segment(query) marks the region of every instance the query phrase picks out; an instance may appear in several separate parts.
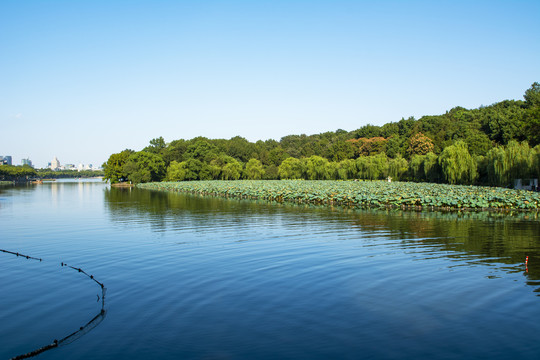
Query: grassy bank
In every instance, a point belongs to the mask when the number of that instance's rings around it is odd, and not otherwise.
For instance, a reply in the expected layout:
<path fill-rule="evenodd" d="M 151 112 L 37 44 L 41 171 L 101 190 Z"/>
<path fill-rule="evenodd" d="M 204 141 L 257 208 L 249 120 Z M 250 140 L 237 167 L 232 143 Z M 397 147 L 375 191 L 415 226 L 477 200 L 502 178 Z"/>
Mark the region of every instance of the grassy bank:
<path fill-rule="evenodd" d="M 272 201 L 306 203 L 330 204 L 357 207 L 392 207 L 434 209 L 473 209 L 477 210 L 488 209 L 501 209 L 540 210 L 540 193 L 521 190 L 514 190 L 502 188 L 421 183 L 374 181 L 304 181 L 300 180 L 252 181 L 203 181 L 150 183 L 137 185 L 142 188 L 157 190 L 182 192 L 201 195 L 255 199 L 264 199 Z"/>

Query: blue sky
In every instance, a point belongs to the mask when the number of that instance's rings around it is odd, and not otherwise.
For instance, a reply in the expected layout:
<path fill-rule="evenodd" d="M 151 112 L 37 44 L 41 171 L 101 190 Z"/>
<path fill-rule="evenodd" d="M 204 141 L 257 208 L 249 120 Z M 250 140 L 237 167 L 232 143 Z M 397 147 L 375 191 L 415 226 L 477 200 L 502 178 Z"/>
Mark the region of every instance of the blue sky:
<path fill-rule="evenodd" d="M 340 129 L 350 131 L 369 123 L 379 125 L 409 117 L 443 113 L 455 106 L 474 108 L 507 99 L 520 99 L 534 81 L 540 81 L 540 1 L 203 1 L 39 1 L 1 0 L 0 8 L 0 155 L 12 155 L 17 164 L 28 156 L 37 167 L 43 167 L 56 156 L 64 163 L 102 164 L 110 154 L 128 148 L 140 151 L 152 138 L 163 136 L 166 141 L 204 136 L 211 138 L 230 138 L 239 134 L 251 141 L 280 138 L 290 134 L 311 134 Z"/>

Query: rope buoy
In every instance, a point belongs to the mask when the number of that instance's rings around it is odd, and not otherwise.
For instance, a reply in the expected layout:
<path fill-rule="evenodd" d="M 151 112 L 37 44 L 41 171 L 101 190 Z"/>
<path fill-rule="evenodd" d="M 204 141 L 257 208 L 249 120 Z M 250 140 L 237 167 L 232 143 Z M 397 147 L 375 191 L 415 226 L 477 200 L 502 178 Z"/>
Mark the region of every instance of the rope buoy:
<path fill-rule="evenodd" d="M 93 275 L 90 275 L 80 268 L 76 268 L 72 266 L 68 266 L 65 262 L 61 262 L 61 267 L 67 266 L 85 275 L 95 282 L 100 286 L 102 291 L 101 298 L 101 303 L 102 301 L 100 312 L 87 323 L 83 326 L 80 326 L 78 330 L 59 340 L 54 339 L 53 343 L 44 346 L 27 353 L 13 357 L 9 360 L 15 360 L 24 359 L 36 356 L 44 352 L 65 344 L 66 345 L 76 340 L 97 326 L 104 318 L 106 313 L 105 306 L 105 295 L 106 289 L 103 283 L 96 280 Z M 42 261 L 42 259 L 6 250 L 0 249 L 0 251 L 6 253 L 33 260 Z M 98 295 L 98 301 L 100 300 L 100 296 Z"/>

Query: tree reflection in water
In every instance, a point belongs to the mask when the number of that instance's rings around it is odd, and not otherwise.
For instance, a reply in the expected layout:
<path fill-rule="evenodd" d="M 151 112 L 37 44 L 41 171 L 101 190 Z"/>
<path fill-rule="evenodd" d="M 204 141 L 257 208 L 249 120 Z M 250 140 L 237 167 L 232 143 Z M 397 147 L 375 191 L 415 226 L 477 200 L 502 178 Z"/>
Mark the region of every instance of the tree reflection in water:
<path fill-rule="evenodd" d="M 503 270 L 510 272 L 523 272 L 527 279 L 527 284 L 533 285 L 540 294 L 540 216 L 538 212 L 455 211 L 451 212 L 431 211 L 411 211 L 395 209 L 357 209 L 312 205 L 270 202 L 263 200 L 249 200 L 229 199 L 136 189 L 109 188 L 105 190 L 105 202 L 113 221 L 128 224 L 132 218 L 145 218 L 154 231 L 162 231 L 178 228 L 180 223 L 195 228 L 212 228 L 214 222 L 223 221 L 224 216 L 230 221 L 244 225 L 255 217 L 274 216 L 294 216 L 296 225 L 299 221 L 327 220 L 334 222 L 339 221 L 353 230 L 366 231 L 384 231 L 386 237 L 392 240 L 399 240 L 401 245 L 408 250 L 428 247 L 440 250 L 437 255 L 457 259 L 466 259 L 468 264 L 504 264 Z M 529 257 L 527 269 L 524 260 Z"/>

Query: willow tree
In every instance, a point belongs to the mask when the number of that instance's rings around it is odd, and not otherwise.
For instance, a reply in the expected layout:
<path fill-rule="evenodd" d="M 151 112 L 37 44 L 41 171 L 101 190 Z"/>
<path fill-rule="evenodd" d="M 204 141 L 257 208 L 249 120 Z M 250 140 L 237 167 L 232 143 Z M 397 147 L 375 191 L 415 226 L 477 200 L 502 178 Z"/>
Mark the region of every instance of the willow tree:
<path fill-rule="evenodd" d="M 352 179 L 356 178 L 357 173 L 357 169 L 355 160 L 349 159 L 338 162 L 337 177 L 342 180 Z"/>
<path fill-rule="evenodd" d="M 529 146 L 527 142 L 520 143 L 516 141 L 510 141 L 506 147 L 498 147 L 491 149 L 488 153 L 486 158 L 488 179 L 489 183 L 493 185 L 506 186 L 510 186 L 515 179 L 525 179 L 538 176 L 538 165 L 537 161 L 538 152 Z"/>
<path fill-rule="evenodd" d="M 242 170 L 242 164 L 235 159 L 231 158 L 233 160 L 229 160 L 222 168 L 221 177 L 222 175 L 222 180 L 237 180 L 240 178 Z"/>
<path fill-rule="evenodd" d="M 247 162 L 245 170 L 245 175 L 247 179 L 254 180 L 258 180 L 260 179 L 264 176 L 265 172 L 262 164 L 261 161 L 252 158 Z"/>
<path fill-rule="evenodd" d="M 425 177 L 428 182 L 439 182 L 439 169 L 438 158 L 436 154 L 432 152 L 430 152 L 425 155 L 423 164 L 423 168 Z"/>
<path fill-rule="evenodd" d="M 409 172 L 409 177 L 411 180 L 419 182 L 420 181 L 425 181 L 426 179 L 423 167 L 424 165 L 424 160 L 426 156 L 427 155 L 413 155 L 410 160 L 408 168 Z"/>
<path fill-rule="evenodd" d="M 393 179 L 398 180 L 402 178 L 405 173 L 406 175 L 408 168 L 408 164 L 407 160 L 402 157 L 398 154 L 395 158 L 390 160 L 388 163 L 388 172 L 389 176 Z"/>
<path fill-rule="evenodd" d="M 489 150 L 486 156 L 487 170 L 488 181 L 490 185 L 499 185 L 497 186 L 507 185 L 508 178 L 507 175 L 507 167 L 506 156 L 505 151 L 503 147 L 496 147 Z"/>
<path fill-rule="evenodd" d="M 303 168 L 301 160 L 293 157 L 289 157 L 284 160 L 279 166 L 278 171 L 279 177 L 282 179 L 301 179 L 303 172 Z"/>
<path fill-rule="evenodd" d="M 334 180 L 338 179 L 339 173 L 338 175 L 339 167 L 339 163 L 330 161 L 327 165 L 327 172 L 328 174 L 326 179 L 330 180 Z"/>
<path fill-rule="evenodd" d="M 439 162 L 444 178 L 451 184 L 469 184 L 473 183 L 477 176 L 477 165 L 474 159 L 468 151 L 466 143 L 462 141 L 457 141 L 452 145 L 445 148 L 439 157 Z"/>
<path fill-rule="evenodd" d="M 373 156 L 362 156 L 356 159 L 356 164 L 358 171 L 358 176 L 363 179 L 374 180 L 384 178 L 388 175 L 388 159 L 385 153 L 380 153 Z"/>
<path fill-rule="evenodd" d="M 535 157 L 535 151 L 531 149 L 527 142 L 518 143 L 517 141 L 513 140 L 508 143 L 505 150 L 505 157 L 507 172 L 507 179 L 512 183 L 514 179 L 523 179 L 530 178 L 534 172 L 533 168 Z"/>
<path fill-rule="evenodd" d="M 206 163 L 202 163 L 202 165 L 201 169 L 199 173 L 199 179 L 202 180 L 218 180 L 221 173 L 221 166 L 215 164 L 215 163 L 212 162 L 208 164 Z"/>
<path fill-rule="evenodd" d="M 540 178 L 540 145 L 538 145 L 534 148 L 535 152 L 535 161 L 533 164 L 533 170 L 534 168 L 533 176 L 536 178 Z"/>
<path fill-rule="evenodd" d="M 313 155 L 305 160 L 305 169 L 308 180 L 323 180 L 330 179 L 331 175 L 330 173 L 329 162 L 328 160 L 324 158 L 319 156 Z"/>

